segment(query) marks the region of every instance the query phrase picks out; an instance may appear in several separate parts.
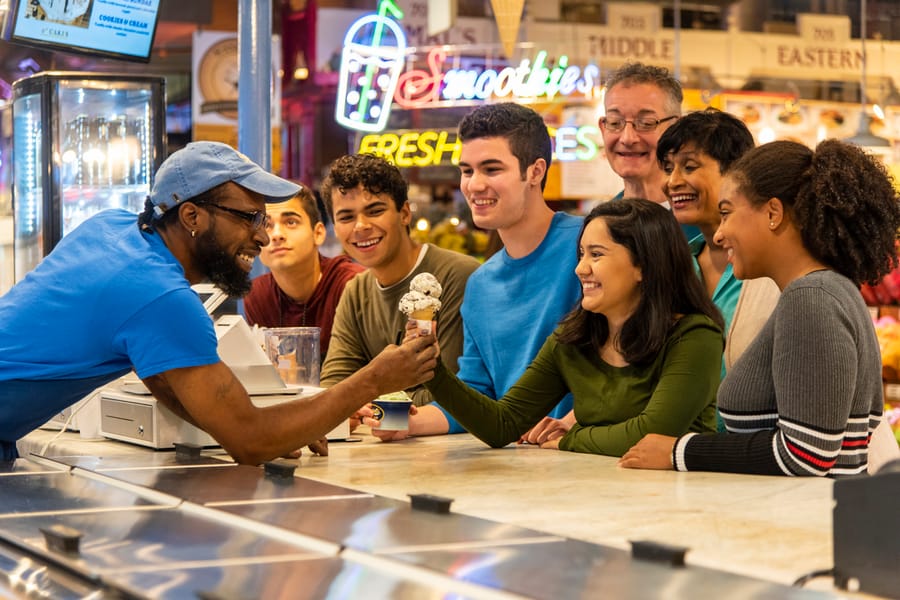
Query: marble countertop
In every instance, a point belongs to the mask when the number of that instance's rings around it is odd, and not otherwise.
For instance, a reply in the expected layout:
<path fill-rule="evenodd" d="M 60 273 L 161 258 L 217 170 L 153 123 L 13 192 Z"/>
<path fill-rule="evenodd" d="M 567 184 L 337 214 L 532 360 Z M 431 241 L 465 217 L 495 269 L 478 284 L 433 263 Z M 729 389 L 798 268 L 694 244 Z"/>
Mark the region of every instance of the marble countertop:
<path fill-rule="evenodd" d="M 414 493 L 426 493 L 453 498 L 452 511 L 541 530 L 552 534 L 628 549 L 630 540 L 648 540 L 688 547 L 687 562 L 787 584 L 812 571 L 832 566 L 832 481 L 822 479 L 630 470 L 617 467 L 615 458 L 547 450 L 531 446 L 510 446 L 493 450 L 468 434 L 411 439 L 385 444 L 364 433 L 357 442 L 331 442 L 327 458 L 302 453 L 296 475 L 401 500 Z M 85 441 L 76 434 L 38 430 L 18 443 L 21 454 L 126 456 L 154 452 L 146 448 L 113 441 Z M 829 579 L 810 585 L 815 589 L 830 589 Z"/>
<path fill-rule="evenodd" d="M 628 549 L 630 540 L 648 540 L 689 547 L 687 562 L 789 584 L 808 572 L 832 567 L 832 481 L 823 479 L 750 476 L 726 474 L 628 470 L 616 467 L 616 458 L 547 450 L 532 446 L 511 445 L 501 449 L 492 449 L 467 434 L 434 438 L 420 438 L 390 443 L 331 443 L 329 457 L 302 456 L 298 475 L 402 500 L 410 493 L 427 493 L 454 498 L 452 510 L 492 520 L 511 523 L 563 536 Z"/>

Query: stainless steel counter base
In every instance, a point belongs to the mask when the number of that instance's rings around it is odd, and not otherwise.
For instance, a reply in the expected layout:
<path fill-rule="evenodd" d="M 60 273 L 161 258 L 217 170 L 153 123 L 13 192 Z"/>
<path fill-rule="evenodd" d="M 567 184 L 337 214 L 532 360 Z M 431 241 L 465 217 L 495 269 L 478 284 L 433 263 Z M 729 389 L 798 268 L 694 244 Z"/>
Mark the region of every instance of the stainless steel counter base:
<path fill-rule="evenodd" d="M 241 466 L 208 457 L 183 462 L 172 453 L 101 459 L 87 457 L 33 458 L 0 465 L 0 596 L 69 598 L 86 597 L 207 598 L 531 598 L 552 599 L 602 596 L 616 598 L 814 598 L 828 595 L 701 567 L 676 567 L 634 559 L 622 550 L 547 534 L 536 530 L 455 513 L 439 514 L 413 510 L 408 503 L 310 479 L 267 474 L 263 468 Z M 77 551 L 56 546 L 45 538 L 45 529 L 80 534 Z"/>

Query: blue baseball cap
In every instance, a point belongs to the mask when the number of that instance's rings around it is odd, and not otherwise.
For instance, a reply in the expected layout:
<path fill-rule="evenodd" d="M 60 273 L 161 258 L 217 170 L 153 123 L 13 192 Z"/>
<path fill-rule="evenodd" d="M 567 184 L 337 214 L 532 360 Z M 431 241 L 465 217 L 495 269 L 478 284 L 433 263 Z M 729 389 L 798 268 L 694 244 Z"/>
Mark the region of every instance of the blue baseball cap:
<path fill-rule="evenodd" d="M 213 188 L 230 181 L 265 197 L 265 202 L 281 202 L 291 198 L 301 191 L 301 186 L 267 172 L 247 157 L 223 142 L 200 141 L 191 143 L 167 157 L 156 173 L 154 182 L 149 197 L 154 206 L 155 218 L 159 218 L 170 209 Z"/>

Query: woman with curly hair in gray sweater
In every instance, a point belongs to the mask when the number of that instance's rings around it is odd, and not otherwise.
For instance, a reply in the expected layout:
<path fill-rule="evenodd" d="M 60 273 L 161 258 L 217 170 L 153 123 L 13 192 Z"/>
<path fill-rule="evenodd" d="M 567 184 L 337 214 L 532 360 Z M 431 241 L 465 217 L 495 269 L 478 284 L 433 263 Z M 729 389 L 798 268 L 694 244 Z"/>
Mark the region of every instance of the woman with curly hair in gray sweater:
<path fill-rule="evenodd" d="M 771 277 L 783 292 L 772 316 L 723 381 L 716 400 L 728 432 L 717 434 L 687 434 L 677 438 L 648 434 L 620 459 L 621 467 L 718 471 L 779 475 L 845 476 L 866 473 L 870 438 L 881 417 L 883 406 L 880 353 L 871 318 L 857 287 L 862 283 L 878 280 L 898 263 L 895 245 L 900 216 L 897 193 L 882 163 L 854 145 L 827 139 L 813 151 L 799 143 L 784 141 L 768 143 L 750 151 L 729 168 L 722 185 L 719 207 L 723 219 L 714 239 L 727 249 L 737 278 Z"/>

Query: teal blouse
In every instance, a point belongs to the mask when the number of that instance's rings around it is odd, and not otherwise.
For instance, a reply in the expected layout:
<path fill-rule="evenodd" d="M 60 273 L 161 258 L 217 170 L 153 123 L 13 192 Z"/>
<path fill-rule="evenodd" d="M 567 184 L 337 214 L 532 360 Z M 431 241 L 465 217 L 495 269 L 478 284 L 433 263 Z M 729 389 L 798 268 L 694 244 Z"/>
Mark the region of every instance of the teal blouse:
<path fill-rule="evenodd" d="M 722 314 L 725 324 L 726 337 L 730 329 L 742 287 L 742 281 L 734 277 L 732 265 L 728 263 L 713 293 L 712 300 Z M 689 240 L 690 251 L 694 259 L 695 268 L 698 275 L 702 279 L 700 267 L 697 258 L 706 245 L 705 238 L 700 235 Z M 717 412 L 717 429 L 720 433 L 725 431 L 724 423 Z M 720 377 L 724 379 L 726 372 L 726 364 L 722 361 Z"/>
<path fill-rule="evenodd" d="M 734 277 L 732 265 L 728 263 L 713 293 L 712 300 L 722 314 L 725 324 L 726 335 L 730 329 L 742 286 L 742 281 Z M 702 276 L 697 258 L 705 246 L 705 239 L 700 235 L 690 240 L 689 244 L 698 276 Z M 721 374 L 723 379 L 725 374 L 725 366 L 723 362 Z"/>

